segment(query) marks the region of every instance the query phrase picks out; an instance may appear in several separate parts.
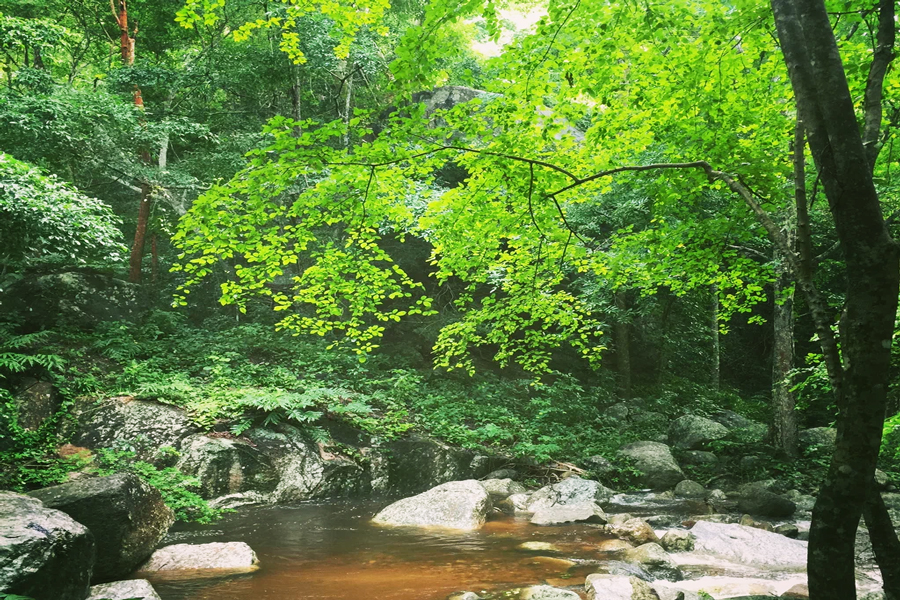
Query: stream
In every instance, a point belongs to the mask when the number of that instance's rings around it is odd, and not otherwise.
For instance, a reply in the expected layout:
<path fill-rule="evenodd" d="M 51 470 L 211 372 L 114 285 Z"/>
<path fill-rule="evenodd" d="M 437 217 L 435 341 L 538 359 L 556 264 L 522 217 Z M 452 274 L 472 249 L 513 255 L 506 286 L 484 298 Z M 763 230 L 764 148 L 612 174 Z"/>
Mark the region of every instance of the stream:
<path fill-rule="evenodd" d="M 365 597 L 381 600 L 443 600 L 454 591 L 489 591 L 545 583 L 558 586 L 578 585 L 586 575 L 597 570 L 596 564 L 611 557 L 601 549 L 608 537 L 587 523 L 544 528 L 531 525 L 527 519 L 496 515 L 479 531 L 462 533 L 446 531 L 378 527 L 368 521 L 386 502 L 355 502 L 243 508 L 212 525 L 177 525 L 164 543 L 201 543 L 225 541 L 246 541 L 259 556 L 260 568 L 254 573 L 204 578 L 200 573 L 156 573 L 148 577 L 163 600 L 358 600 Z M 550 542 L 558 551 L 527 551 L 517 547 L 524 542 Z M 560 558 L 576 560 L 574 565 Z"/>

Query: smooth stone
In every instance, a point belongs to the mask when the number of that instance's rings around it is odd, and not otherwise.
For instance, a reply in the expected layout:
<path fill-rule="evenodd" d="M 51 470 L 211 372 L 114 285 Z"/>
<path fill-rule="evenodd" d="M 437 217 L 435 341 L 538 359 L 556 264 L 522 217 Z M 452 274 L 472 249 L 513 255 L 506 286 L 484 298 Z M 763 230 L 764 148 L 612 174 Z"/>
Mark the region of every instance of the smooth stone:
<path fill-rule="evenodd" d="M 519 596 L 520 600 L 580 600 L 578 594 L 572 591 L 560 588 L 544 585 L 538 585 L 525 588 L 521 591 Z"/>
<path fill-rule="evenodd" d="M 481 529 L 492 506 L 489 494 L 476 480 L 464 480 L 445 483 L 420 494 L 397 501 L 380 511 L 373 519 L 374 524 L 397 526 L 435 527 L 468 531 Z"/>
<path fill-rule="evenodd" d="M 541 509 L 562 505 L 588 505 L 594 503 L 602 504 L 611 498 L 615 493 L 598 482 L 581 478 L 577 476 L 571 476 L 559 482 L 540 489 L 532 494 L 528 502 L 527 509 L 532 512 L 536 512 Z"/>
<path fill-rule="evenodd" d="M 531 541 L 521 543 L 516 547 L 519 549 L 529 551 L 559 551 L 559 547 L 554 544 L 547 542 Z"/>
<path fill-rule="evenodd" d="M 656 577 L 676 581 L 683 579 L 683 574 L 679 568 L 669 555 L 659 544 L 651 542 L 625 551 L 624 556 L 625 560 L 640 564 Z"/>
<path fill-rule="evenodd" d="M 662 537 L 660 543 L 663 548 L 669 552 L 680 552 L 689 551 L 694 549 L 694 539 L 692 535 L 689 531 L 681 529 L 673 529 L 666 532 Z"/>
<path fill-rule="evenodd" d="M 706 496 L 706 489 L 700 484 L 691 480 L 684 480 L 675 485 L 674 492 L 675 496 L 694 498 L 702 498 Z"/>
<path fill-rule="evenodd" d="M 619 576 L 595 573 L 587 576 L 585 582 L 585 590 L 591 600 L 656 600 L 656 596 L 651 587 L 644 581 L 636 577 Z"/>
<path fill-rule="evenodd" d="M 91 586 L 90 590 L 90 594 L 87 600 L 162 600 L 148 580 L 142 579 L 135 579 L 108 583 Z"/>
<path fill-rule="evenodd" d="M 643 518 L 632 518 L 627 521 L 619 525 L 608 525 L 604 528 L 607 533 L 640 545 L 641 544 L 660 541 L 653 528 Z"/>
<path fill-rule="evenodd" d="M 600 507 L 592 503 L 593 504 L 555 506 L 537 509 L 534 513 L 530 521 L 534 525 L 548 526 L 576 522 L 593 522 L 602 524 L 606 522 L 606 516 Z"/>
<path fill-rule="evenodd" d="M 761 567 L 774 567 L 788 570 L 805 569 L 807 556 L 807 543 L 799 540 L 794 540 L 779 534 L 736 524 L 723 524 L 704 521 L 697 521 L 690 531 L 695 539 L 695 552 L 714 556 L 740 564 Z"/>
<path fill-rule="evenodd" d="M 620 450 L 620 455 L 631 462 L 635 468 L 643 473 L 637 478 L 640 484 L 655 490 L 661 490 L 670 489 L 686 477 L 672 455 L 669 446 L 662 443 L 650 441 L 640 441 L 625 445 Z"/>
<path fill-rule="evenodd" d="M 258 569 L 258 560 L 254 551 L 245 542 L 227 542 L 225 543 L 188 544 L 177 544 L 164 547 L 154 552 L 149 559 L 138 571 L 142 572 L 149 572 L 204 569 L 246 571 Z"/>

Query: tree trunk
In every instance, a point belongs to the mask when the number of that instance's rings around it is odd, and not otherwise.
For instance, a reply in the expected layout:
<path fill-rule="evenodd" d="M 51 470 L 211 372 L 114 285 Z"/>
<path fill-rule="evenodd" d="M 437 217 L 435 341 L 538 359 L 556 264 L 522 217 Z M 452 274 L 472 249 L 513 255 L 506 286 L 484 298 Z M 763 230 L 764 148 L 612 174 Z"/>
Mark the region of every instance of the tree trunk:
<path fill-rule="evenodd" d="M 629 326 L 626 315 L 627 309 L 627 301 L 626 294 L 622 291 L 616 291 L 614 296 L 617 310 L 617 317 L 613 329 L 615 341 L 617 372 L 620 398 L 627 399 L 631 398 L 631 388 L 632 384 L 631 377 L 630 338 Z"/>
<path fill-rule="evenodd" d="M 870 492 L 880 445 L 890 367 L 890 352 L 900 279 L 900 254 L 885 225 L 844 72 L 823 0 L 772 0 L 775 24 L 797 102 L 846 261 L 847 285 L 841 342 L 845 362 L 837 393 L 839 411 L 836 445 L 828 473 L 814 507 L 810 535 L 808 571 L 810 595 L 814 600 L 848 600 L 856 597 L 854 558 L 855 534 Z"/>
<path fill-rule="evenodd" d="M 776 277 L 774 288 L 774 305 L 773 326 L 774 330 L 772 392 L 773 414 L 773 437 L 776 447 L 788 457 L 793 458 L 797 457 L 797 422 L 795 412 L 795 399 L 791 390 L 792 384 L 789 372 L 793 369 L 794 351 L 793 278 L 785 264 L 784 258 L 775 247 Z"/>
<path fill-rule="evenodd" d="M 133 283 L 140 283 L 142 279 L 142 263 L 145 243 L 151 211 L 150 185 L 147 183 L 141 183 L 141 197 L 138 218 L 133 245 L 131 251 L 129 263 L 129 281 Z"/>

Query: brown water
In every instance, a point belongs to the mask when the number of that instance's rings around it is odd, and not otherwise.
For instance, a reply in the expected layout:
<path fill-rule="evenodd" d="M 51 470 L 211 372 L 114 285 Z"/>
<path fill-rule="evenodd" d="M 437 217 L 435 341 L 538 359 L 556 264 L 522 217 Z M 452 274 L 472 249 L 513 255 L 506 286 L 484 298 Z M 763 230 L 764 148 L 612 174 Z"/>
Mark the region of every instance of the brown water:
<path fill-rule="evenodd" d="M 260 560 L 260 569 L 252 573 L 226 577 L 204 578 L 197 575 L 156 575 L 150 578 L 163 600 L 441 600 L 457 590 L 488 591 L 545 583 L 560 586 L 578 585 L 586 574 L 596 571 L 597 563 L 612 556 L 600 549 L 606 539 L 596 528 L 583 524 L 544 528 L 530 525 L 527 520 L 501 516 L 489 521 L 480 531 L 467 533 L 377 527 L 368 521 L 383 504 L 357 503 L 245 508 L 210 526 L 181 526 L 168 543 L 199 543 L 219 541 L 245 541 L 255 550 Z M 560 552 L 524 551 L 516 547 L 527 540 L 555 543 Z M 576 565 L 561 559 L 575 559 Z"/>

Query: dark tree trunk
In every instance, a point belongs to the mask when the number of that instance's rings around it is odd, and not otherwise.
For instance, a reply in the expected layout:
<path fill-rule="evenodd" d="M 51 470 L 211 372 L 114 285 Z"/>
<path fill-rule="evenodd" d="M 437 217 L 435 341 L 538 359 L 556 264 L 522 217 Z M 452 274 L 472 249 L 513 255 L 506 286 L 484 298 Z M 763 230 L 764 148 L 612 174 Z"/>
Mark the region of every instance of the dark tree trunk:
<path fill-rule="evenodd" d="M 142 279 L 142 263 L 145 243 L 151 211 L 150 185 L 146 183 L 141 183 L 141 197 L 137 225 L 129 262 L 129 280 L 133 283 L 140 283 Z"/>

